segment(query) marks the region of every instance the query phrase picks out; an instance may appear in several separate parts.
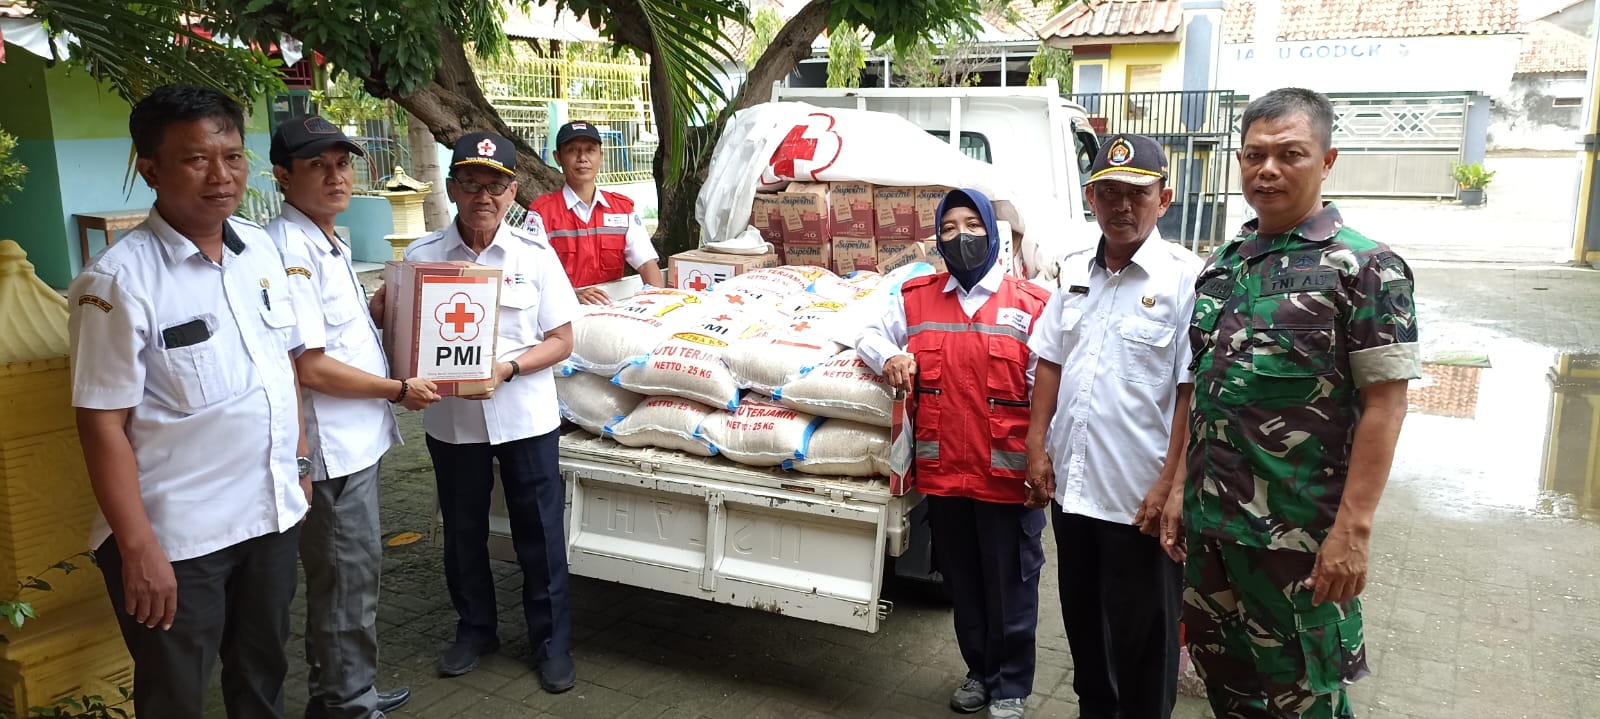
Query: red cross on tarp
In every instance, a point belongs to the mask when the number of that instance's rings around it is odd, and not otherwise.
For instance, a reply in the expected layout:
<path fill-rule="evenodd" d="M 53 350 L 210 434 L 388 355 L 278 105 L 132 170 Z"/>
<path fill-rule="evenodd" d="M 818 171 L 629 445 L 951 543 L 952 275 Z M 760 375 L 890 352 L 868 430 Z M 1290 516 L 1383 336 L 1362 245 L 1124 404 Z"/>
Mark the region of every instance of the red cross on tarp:
<path fill-rule="evenodd" d="M 813 160 L 818 143 L 816 139 L 804 137 L 808 126 L 797 125 L 792 128 L 781 142 L 773 157 L 772 170 L 780 177 L 795 177 L 795 163 L 797 159 Z"/>

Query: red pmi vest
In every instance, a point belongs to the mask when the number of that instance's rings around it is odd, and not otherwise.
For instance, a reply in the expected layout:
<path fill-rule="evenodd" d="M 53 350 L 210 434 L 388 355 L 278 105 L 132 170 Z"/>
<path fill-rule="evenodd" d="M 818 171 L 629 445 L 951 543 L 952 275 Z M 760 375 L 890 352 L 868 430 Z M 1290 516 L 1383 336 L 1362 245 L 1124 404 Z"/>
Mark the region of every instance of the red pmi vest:
<path fill-rule="evenodd" d="M 914 424 L 917 490 L 930 495 L 962 497 L 997 503 L 1020 504 L 1025 500 L 1026 444 L 1030 410 L 1030 393 L 1026 373 L 1031 353 L 1026 341 L 1049 300 L 1048 291 L 1007 275 L 998 290 L 970 320 L 962 310 L 956 291 L 943 291 L 951 275 L 942 273 L 909 281 L 902 289 L 908 333 L 908 348 L 917 363 Z"/>
<path fill-rule="evenodd" d="M 579 288 L 621 279 L 625 271 L 626 236 L 632 221 L 634 205 L 632 200 L 622 195 L 596 189 L 597 197 L 603 196 L 606 205 L 595 204 L 588 223 L 582 222 L 573 210 L 568 208 L 562 190 L 537 197 L 530 205 L 529 210 L 538 214 L 552 246 L 558 255 L 573 287 Z M 620 221 L 613 219 L 608 226 L 606 217 L 622 217 Z"/>

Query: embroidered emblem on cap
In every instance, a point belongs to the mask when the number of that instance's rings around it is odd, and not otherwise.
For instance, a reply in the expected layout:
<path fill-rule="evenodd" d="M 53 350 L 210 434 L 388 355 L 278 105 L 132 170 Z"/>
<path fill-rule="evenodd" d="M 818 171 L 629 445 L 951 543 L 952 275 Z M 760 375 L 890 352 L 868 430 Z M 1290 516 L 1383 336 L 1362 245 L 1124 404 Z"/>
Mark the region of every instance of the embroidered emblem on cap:
<path fill-rule="evenodd" d="M 322 117 L 313 115 L 308 117 L 304 122 L 304 128 L 307 132 L 315 134 L 335 134 L 340 131 L 328 121 Z"/>
<path fill-rule="evenodd" d="M 1149 308 L 1154 307 L 1155 303 L 1155 299 L 1150 296 L 1145 296 L 1141 298 L 1141 303 L 1144 307 Z"/>
<path fill-rule="evenodd" d="M 581 130 L 588 129 L 588 124 L 580 122 L 576 122 L 572 124 L 572 129 Z"/>
<path fill-rule="evenodd" d="M 496 145 L 489 139 L 483 139 L 477 146 L 478 155 L 485 157 L 492 157 L 497 149 Z"/>
<path fill-rule="evenodd" d="M 1125 165 L 1133 159 L 1134 151 L 1130 143 L 1124 138 L 1119 137 L 1113 142 L 1108 151 L 1107 160 L 1109 164 L 1117 166 Z"/>

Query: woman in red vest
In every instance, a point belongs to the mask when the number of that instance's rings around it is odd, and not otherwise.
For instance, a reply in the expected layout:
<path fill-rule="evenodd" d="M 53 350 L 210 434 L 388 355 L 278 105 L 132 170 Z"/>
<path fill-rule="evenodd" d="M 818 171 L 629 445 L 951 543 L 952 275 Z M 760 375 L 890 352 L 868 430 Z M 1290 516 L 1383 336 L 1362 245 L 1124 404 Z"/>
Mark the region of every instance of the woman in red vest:
<path fill-rule="evenodd" d="M 541 195 L 530 204 L 525 227 L 541 226 L 558 256 L 582 304 L 608 304 L 610 298 L 596 285 L 622 279 L 625 266 L 635 267 L 645 284 L 658 287 L 664 285 L 663 275 L 657 264 L 659 258 L 630 197 L 597 189 L 596 178 L 604 162 L 600 133 L 592 123 L 579 121 L 566 123 L 558 132 L 555 158 L 564 171 L 566 183 L 562 190 Z"/>
<path fill-rule="evenodd" d="M 893 384 L 909 392 L 914 422 L 916 483 L 927 500 L 935 563 L 953 600 L 956 636 L 969 673 L 950 698 L 951 709 L 968 714 L 987 708 L 991 719 L 1020 719 L 1033 682 L 1039 577 L 1044 560 L 1041 538 L 1049 497 L 1025 484 L 1029 398 L 1035 360 L 1026 343 L 1050 296 L 1046 290 L 1006 274 L 998 264 L 999 237 L 991 204 L 982 193 L 967 189 L 951 191 L 941 203 L 938 248 L 950 271 L 905 283 L 900 299 L 881 320 L 867 328 L 857 347 L 862 357 Z"/>

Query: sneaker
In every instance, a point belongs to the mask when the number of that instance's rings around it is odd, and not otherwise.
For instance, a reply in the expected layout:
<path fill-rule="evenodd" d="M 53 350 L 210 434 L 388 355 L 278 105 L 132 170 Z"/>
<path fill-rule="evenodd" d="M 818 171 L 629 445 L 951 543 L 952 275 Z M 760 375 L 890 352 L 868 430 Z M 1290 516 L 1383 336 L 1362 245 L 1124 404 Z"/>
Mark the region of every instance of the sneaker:
<path fill-rule="evenodd" d="M 988 704 L 988 719 L 1023 719 L 1026 698 L 1007 698 L 994 700 Z"/>
<path fill-rule="evenodd" d="M 953 693 L 949 703 L 951 709 L 960 713 L 974 713 L 983 709 L 988 703 L 988 692 L 981 681 L 968 677 Z"/>

